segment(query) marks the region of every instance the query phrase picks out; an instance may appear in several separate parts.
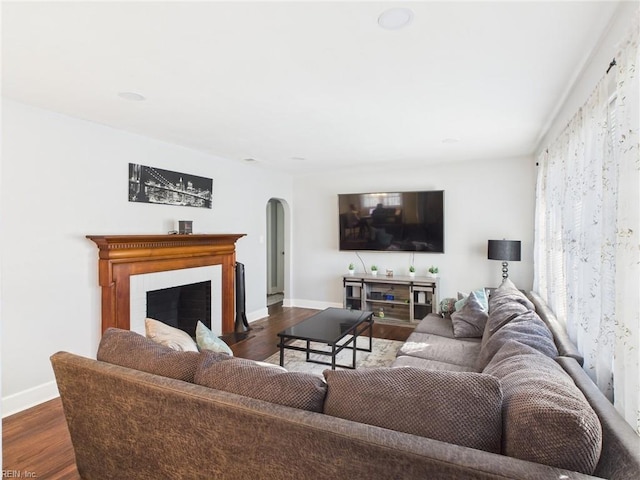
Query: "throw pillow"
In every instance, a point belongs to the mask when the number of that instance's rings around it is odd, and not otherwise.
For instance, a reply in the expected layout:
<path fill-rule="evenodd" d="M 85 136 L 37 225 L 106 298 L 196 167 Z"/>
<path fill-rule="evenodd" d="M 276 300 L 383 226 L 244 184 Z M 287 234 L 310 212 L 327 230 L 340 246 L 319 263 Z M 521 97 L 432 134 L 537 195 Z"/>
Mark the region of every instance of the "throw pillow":
<path fill-rule="evenodd" d="M 145 321 L 145 328 L 146 336 L 157 343 L 167 346 L 175 350 L 182 351 L 199 351 L 196 343 L 191 336 L 182 330 L 175 328 L 155 319 L 147 318 Z"/>
<path fill-rule="evenodd" d="M 476 291 L 470 293 L 464 305 L 459 311 L 455 311 L 451 316 L 453 327 L 455 337 L 482 337 L 488 317 L 487 311 L 486 311 L 476 295 Z"/>
<path fill-rule="evenodd" d="M 333 416 L 455 444 L 497 453 L 500 452 L 502 424 L 502 394 L 499 382 L 495 377 L 478 373 L 428 370 L 410 367 L 380 368 L 368 370 L 342 371 L 325 370 L 324 374 L 328 387 L 327 395 L 324 405 L 324 413 Z"/>
<path fill-rule="evenodd" d="M 200 350 L 207 350 L 221 353 L 225 353 L 233 357 L 233 352 L 229 346 L 224 341 L 219 338 L 207 327 L 199 320 L 196 327 L 196 342 Z"/>
<path fill-rule="evenodd" d="M 556 362 L 526 345 L 513 341 L 507 341 L 484 371 L 499 378 L 503 389 L 503 454 L 513 457 L 588 474 L 593 473 L 600 457 L 602 442 L 602 430 L 598 417 L 582 393 L 562 368 Z"/>
<path fill-rule="evenodd" d="M 132 331 L 113 328 L 109 328 L 104 333 L 100 342 L 97 354 L 97 360 L 130 368 L 166 377 L 192 382 L 199 361 L 200 353 L 189 351 L 177 351 L 165 345 L 160 344 L 137 333 Z"/>
<path fill-rule="evenodd" d="M 306 373 L 283 371 L 279 368 L 264 367 L 250 360 L 238 358 L 212 352 L 202 352 L 202 358 L 198 365 L 195 377 L 195 383 L 205 386 L 273 403 L 316 412 L 322 412 L 327 387 L 321 376 Z M 226 357 L 221 362 L 219 357 Z"/>
<path fill-rule="evenodd" d="M 480 303 L 485 311 L 489 310 L 488 302 L 488 298 L 484 287 L 470 292 L 475 294 L 477 299 Z M 464 306 L 467 301 L 470 294 L 466 294 L 462 292 L 457 292 L 458 300 L 455 304 L 455 310 L 460 311 Z"/>

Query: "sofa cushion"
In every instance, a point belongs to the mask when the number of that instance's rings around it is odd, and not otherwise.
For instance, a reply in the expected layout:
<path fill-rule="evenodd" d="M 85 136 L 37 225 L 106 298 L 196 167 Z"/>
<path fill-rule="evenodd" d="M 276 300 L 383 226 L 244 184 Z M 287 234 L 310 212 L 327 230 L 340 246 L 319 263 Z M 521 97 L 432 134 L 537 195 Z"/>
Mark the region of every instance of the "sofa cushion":
<path fill-rule="evenodd" d="M 220 355 L 214 352 L 202 352 L 195 376 L 195 383 L 205 386 L 273 403 L 316 412 L 322 412 L 327 386 L 321 376 L 300 372 L 290 372 L 277 368 L 266 367 L 250 360 L 226 356 L 221 362 Z"/>
<path fill-rule="evenodd" d="M 233 356 L 233 352 L 229 346 L 224 341 L 218 337 L 207 327 L 199 320 L 196 327 L 196 341 L 200 350 L 205 350 L 228 354 L 228 355 Z"/>
<path fill-rule="evenodd" d="M 483 372 L 499 378 L 503 391 L 503 454 L 513 457 L 588 474 L 592 474 L 599 460 L 602 444 L 602 431 L 599 419 L 584 396 L 571 379 L 556 362 L 532 348 L 511 340 L 505 343 Z"/>
<path fill-rule="evenodd" d="M 411 356 L 401 355 L 396 358 L 391 367 L 412 367 L 430 370 L 459 371 L 457 372 L 476 372 L 475 367 L 471 367 L 442 362 L 434 360 L 429 360 Z"/>
<path fill-rule="evenodd" d="M 455 337 L 482 337 L 488 317 L 487 311 L 484 306 L 478 298 L 475 292 L 471 292 L 460 310 L 456 311 L 451 314 L 451 320 Z"/>
<path fill-rule="evenodd" d="M 475 370 L 481 345 L 480 340 L 473 338 L 463 338 L 457 339 L 444 337 L 436 335 L 413 332 L 398 351 L 397 356 L 404 355 L 469 367 Z"/>
<path fill-rule="evenodd" d="M 199 351 L 196 343 L 191 336 L 184 331 L 154 319 L 148 318 L 145 321 L 145 328 L 146 336 L 157 343 L 167 346 L 175 350 L 182 351 Z"/>
<path fill-rule="evenodd" d="M 324 375 L 328 385 L 327 395 L 323 413 L 341 418 L 496 453 L 500 451 L 502 393 L 498 380 L 494 377 L 477 373 L 433 371 L 407 367 L 349 371 L 337 371 L 325 370 Z"/>
<path fill-rule="evenodd" d="M 504 324 L 494 333 L 489 338 L 482 346 L 478 357 L 477 370 L 482 371 L 505 342 L 512 340 L 529 346 L 551 358 L 558 357 L 558 352 L 554 342 L 552 334 L 546 325 L 533 310 L 528 310 L 520 314 L 508 318 L 508 323 Z"/>
<path fill-rule="evenodd" d="M 442 317 L 436 314 L 430 313 L 416 325 L 414 332 L 432 334 L 450 338 L 454 338 L 453 324 L 450 317 Z"/>
<path fill-rule="evenodd" d="M 166 377 L 192 382 L 199 361 L 200 353 L 191 351 L 177 351 L 165 345 L 160 344 L 133 331 L 114 328 L 109 328 L 104 333 L 100 342 L 97 354 L 97 360 L 138 370 Z"/>

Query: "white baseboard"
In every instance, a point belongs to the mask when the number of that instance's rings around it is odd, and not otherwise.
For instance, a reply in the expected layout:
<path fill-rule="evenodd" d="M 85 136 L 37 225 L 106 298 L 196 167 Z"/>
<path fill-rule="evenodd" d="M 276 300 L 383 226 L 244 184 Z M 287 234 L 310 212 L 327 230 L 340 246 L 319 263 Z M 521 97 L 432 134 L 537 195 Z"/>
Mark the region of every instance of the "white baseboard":
<path fill-rule="evenodd" d="M 2 398 L 2 417 L 4 418 L 42 403 L 50 400 L 59 396 L 56 381 L 51 381 L 39 386 Z"/>
<path fill-rule="evenodd" d="M 305 308 L 321 310 L 332 307 L 339 308 L 343 307 L 343 303 L 327 302 L 310 300 L 298 299 L 285 299 L 282 306 Z"/>
<path fill-rule="evenodd" d="M 263 308 L 254 311 L 247 314 L 247 321 L 250 323 L 269 316 L 268 309 L 269 308 Z"/>

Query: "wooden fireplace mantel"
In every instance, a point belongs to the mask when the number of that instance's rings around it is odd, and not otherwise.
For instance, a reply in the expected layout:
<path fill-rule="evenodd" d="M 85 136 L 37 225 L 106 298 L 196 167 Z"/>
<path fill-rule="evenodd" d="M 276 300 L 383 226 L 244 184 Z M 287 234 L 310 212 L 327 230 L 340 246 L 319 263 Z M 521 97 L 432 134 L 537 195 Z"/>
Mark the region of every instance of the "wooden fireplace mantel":
<path fill-rule="evenodd" d="M 222 333 L 229 333 L 234 331 L 235 292 L 234 274 L 235 270 L 235 242 L 246 234 L 200 234 L 198 235 L 87 235 L 99 248 L 98 270 L 99 281 L 102 291 L 102 332 L 111 327 L 130 329 L 130 276 L 134 275 L 214 265 L 222 265 Z"/>

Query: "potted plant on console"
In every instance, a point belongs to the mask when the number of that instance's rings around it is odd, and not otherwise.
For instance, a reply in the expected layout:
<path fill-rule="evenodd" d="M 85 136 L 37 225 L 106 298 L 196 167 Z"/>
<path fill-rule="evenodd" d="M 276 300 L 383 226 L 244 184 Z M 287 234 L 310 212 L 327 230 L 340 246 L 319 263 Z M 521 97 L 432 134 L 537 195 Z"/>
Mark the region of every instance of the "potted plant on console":
<path fill-rule="evenodd" d="M 376 274 L 377 276 L 378 271 L 378 267 L 376 265 L 372 265 L 371 268 L 371 274 L 375 276 Z"/>
<path fill-rule="evenodd" d="M 354 275 L 355 271 L 355 265 L 352 263 L 351 262 L 348 266 L 348 272 L 350 275 Z"/>
<path fill-rule="evenodd" d="M 428 270 L 429 274 L 428 276 L 434 278 L 436 278 L 438 275 L 438 267 L 432 265 Z"/>
<path fill-rule="evenodd" d="M 415 266 L 411 265 L 409 268 L 409 276 L 411 277 L 415 277 L 415 273 L 416 271 Z"/>

